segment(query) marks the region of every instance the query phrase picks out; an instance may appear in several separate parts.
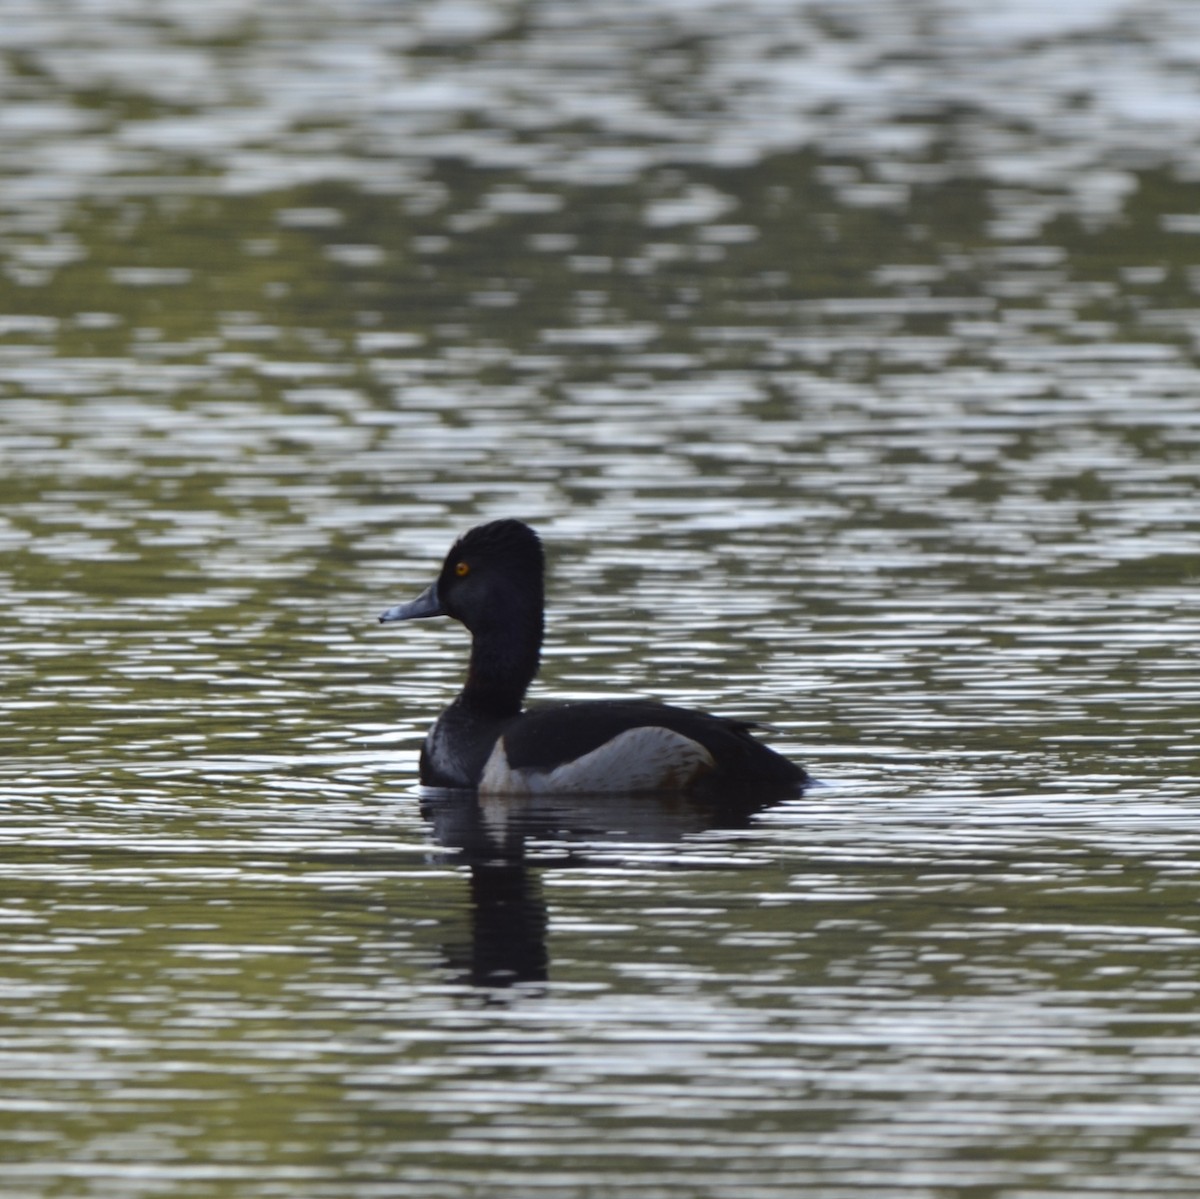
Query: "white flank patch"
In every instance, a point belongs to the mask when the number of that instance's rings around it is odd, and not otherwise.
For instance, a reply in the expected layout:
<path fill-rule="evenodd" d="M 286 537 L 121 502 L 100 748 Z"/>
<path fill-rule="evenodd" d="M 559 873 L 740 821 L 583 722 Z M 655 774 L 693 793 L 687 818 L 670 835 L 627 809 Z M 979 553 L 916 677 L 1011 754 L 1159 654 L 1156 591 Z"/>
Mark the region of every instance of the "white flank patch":
<path fill-rule="evenodd" d="M 485 766 L 478 788 L 480 795 L 525 795 L 615 792 L 669 792 L 684 789 L 716 765 L 712 756 L 702 745 L 679 733 L 658 726 L 645 726 L 624 731 L 582 757 L 549 771 L 530 769 L 512 769 L 509 765 L 503 738 L 498 741 Z"/>

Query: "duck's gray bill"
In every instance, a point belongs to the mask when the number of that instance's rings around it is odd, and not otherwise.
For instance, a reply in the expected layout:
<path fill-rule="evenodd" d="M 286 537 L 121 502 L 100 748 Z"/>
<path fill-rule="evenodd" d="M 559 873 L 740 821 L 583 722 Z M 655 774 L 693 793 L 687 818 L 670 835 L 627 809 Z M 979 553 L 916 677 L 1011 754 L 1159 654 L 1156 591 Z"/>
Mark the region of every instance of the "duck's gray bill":
<path fill-rule="evenodd" d="M 379 622 L 389 622 L 445 615 L 438 596 L 436 581 L 415 599 L 409 602 L 397 605 L 383 612 L 379 617 Z"/>

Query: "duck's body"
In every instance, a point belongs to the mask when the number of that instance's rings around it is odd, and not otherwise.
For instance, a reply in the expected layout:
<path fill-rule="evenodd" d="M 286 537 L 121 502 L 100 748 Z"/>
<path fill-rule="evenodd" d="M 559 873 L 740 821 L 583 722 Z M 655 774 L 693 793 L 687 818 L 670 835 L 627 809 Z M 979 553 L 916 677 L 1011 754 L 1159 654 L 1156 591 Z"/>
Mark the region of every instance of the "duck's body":
<path fill-rule="evenodd" d="M 543 631 L 543 556 L 537 534 L 517 520 L 501 520 L 472 529 L 453 546 L 435 583 L 415 600 L 382 613 L 381 622 L 447 614 L 461 621 L 473 634 L 470 664 L 463 690 L 430 730 L 421 754 L 420 781 L 431 786 L 478 789 L 481 794 L 516 795 L 559 793 L 722 791 L 797 790 L 808 780 L 803 769 L 756 740 L 746 723 L 646 700 L 579 701 L 522 709 L 525 693 L 537 670 Z"/>

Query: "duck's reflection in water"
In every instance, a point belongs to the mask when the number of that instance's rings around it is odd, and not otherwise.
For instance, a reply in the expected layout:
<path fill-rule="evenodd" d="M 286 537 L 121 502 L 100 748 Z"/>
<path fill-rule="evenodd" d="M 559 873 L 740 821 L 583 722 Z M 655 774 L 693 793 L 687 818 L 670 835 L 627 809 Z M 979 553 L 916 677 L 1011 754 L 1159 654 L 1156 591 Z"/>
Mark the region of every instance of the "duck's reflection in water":
<path fill-rule="evenodd" d="M 454 854 L 452 860 L 469 869 L 471 905 L 469 945 L 445 945 L 445 954 L 458 977 L 477 986 L 495 988 L 546 981 L 550 978 L 549 918 L 540 878 L 546 870 L 584 867 L 601 859 L 611 869 L 614 852 L 625 846 L 631 854 L 681 842 L 688 837 L 711 830 L 743 828 L 755 814 L 783 797 L 742 797 L 717 805 L 679 796 L 541 796 L 530 798 L 481 798 L 473 791 L 426 789 L 420 806 L 438 841 Z"/>

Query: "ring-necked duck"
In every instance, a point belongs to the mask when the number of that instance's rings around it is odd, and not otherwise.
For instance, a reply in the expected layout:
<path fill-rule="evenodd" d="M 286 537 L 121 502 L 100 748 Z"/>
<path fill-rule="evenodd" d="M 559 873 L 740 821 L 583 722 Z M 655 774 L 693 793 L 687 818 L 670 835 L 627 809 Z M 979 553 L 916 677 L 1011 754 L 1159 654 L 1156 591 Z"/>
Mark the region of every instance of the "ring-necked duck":
<path fill-rule="evenodd" d="M 470 663 L 463 689 L 430 730 L 421 753 L 420 779 L 431 786 L 478 789 L 481 794 L 514 795 L 573 792 L 701 792 L 718 797 L 727 792 L 799 790 L 807 780 L 805 770 L 752 737 L 751 724 L 646 700 L 606 700 L 567 702 L 521 710 L 526 690 L 537 672 L 543 636 L 543 551 L 535 531 L 516 519 L 504 519 L 471 529 L 453 545 L 435 582 L 413 601 L 387 609 L 379 618 L 382 622 L 446 615 L 459 620 L 473 635 Z"/>

